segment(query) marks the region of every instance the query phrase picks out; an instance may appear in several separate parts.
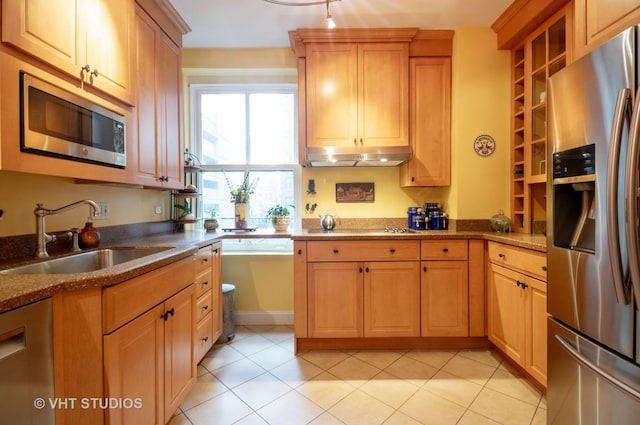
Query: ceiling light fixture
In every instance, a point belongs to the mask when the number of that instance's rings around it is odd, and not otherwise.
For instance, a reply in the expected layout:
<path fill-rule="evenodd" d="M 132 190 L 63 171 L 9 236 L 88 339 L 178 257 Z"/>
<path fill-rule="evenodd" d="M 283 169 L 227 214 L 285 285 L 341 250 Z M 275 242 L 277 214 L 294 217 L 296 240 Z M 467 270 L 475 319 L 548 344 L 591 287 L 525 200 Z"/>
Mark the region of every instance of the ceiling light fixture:
<path fill-rule="evenodd" d="M 342 0 L 320 0 L 310 1 L 290 2 L 275 0 L 263 0 L 263 1 L 274 4 L 278 5 L 289 6 L 301 6 L 322 5 L 326 5 L 326 21 L 328 30 L 337 27 L 329 11 L 329 3 L 336 2 Z"/>
<path fill-rule="evenodd" d="M 336 25 L 329 11 L 329 0 L 326 0 L 326 17 L 327 27 L 328 29 L 332 29 L 336 27 Z"/>

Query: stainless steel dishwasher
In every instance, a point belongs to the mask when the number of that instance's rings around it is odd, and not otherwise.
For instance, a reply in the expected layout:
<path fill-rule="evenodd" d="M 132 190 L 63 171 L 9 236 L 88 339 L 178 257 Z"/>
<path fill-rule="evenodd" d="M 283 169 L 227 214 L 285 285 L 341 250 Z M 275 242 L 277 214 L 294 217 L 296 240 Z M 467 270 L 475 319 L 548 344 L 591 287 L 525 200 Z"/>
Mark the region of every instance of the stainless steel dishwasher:
<path fill-rule="evenodd" d="M 51 406 L 55 404 L 54 395 L 52 334 L 52 306 L 51 299 L 46 299 L 0 314 L 0 422 L 9 424 L 32 425 L 51 425 L 55 424 L 54 410 Z"/>

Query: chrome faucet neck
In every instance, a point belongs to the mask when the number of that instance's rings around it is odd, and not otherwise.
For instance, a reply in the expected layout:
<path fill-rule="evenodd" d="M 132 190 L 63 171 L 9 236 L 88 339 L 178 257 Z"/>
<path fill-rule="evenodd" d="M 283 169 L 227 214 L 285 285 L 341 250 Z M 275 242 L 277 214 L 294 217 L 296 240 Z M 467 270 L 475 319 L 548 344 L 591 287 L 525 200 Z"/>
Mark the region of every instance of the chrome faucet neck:
<path fill-rule="evenodd" d="M 34 214 L 36 218 L 36 231 L 37 245 L 35 257 L 39 258 L 44 258 L 49 256 L 46 247 L 47 244 L 56 240 L 56 235 L 51 235 L 46 233 L 46 227 L 45 216 L 56 214 L 70 210 L 85 204 L 89 205 L 92 211 L 91 215 L 94 216 L 98 215 L 99 211 L 99 206 L 93 200 L 83 200 L 55 209 L 45 209 L 42 203 L 38 203 L 34 210 Z"/>

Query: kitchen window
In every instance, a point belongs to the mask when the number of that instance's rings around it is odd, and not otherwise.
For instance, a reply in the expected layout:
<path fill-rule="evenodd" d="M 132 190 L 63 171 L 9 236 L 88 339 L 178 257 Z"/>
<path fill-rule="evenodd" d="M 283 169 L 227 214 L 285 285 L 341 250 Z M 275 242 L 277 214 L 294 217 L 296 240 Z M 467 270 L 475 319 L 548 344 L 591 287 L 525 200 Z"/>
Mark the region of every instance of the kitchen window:
<path fill-rule="evenodd" d="M 192 126 L 193 131 L 192 146 L 193 152 L 200 160 L 203 172 L 202 187 L 204 211 L 215 209 L 218 213 L 218 221 L 222 229 L 234 227 L 234 205 L 231 201 L 229 184 L 233 187 L 241 183 L 248 173 L 248 182 L 257 182 L 249 203 L 249 227 L 273 228 L 266 217 L 268 209 L 275 204 L 299 205 L 300 170 L 297 160 L 297 86 L 293 84 L 266 84 L 262 85 L 230 84 L 192 84 L 191 88 Z M 300 220 L 296 209 L 291 209 L 291 227 L 299 227 Z"/>

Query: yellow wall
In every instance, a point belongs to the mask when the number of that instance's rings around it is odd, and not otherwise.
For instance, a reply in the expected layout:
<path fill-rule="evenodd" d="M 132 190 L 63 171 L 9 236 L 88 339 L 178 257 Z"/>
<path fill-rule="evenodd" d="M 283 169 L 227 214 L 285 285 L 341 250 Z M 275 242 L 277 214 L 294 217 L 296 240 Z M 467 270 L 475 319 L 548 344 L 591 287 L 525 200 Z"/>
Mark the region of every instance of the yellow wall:
<path fill-rule="evenodd" d="M 454 53 L 452 62 L 452 181 L 448 208 L 452 217 L 460 219 L 487 219 L 496 213 L 498 209 L 503 209 L 509 216 L 510 206 L 509 196 L 510 128 L 510 52 L 496 50 L 496 36 L 490 28 L 458 28 L 454 38 Z M 497 147 L 495 153 L 489 157 L 484 158 L 477 155 L 472 148 L 474 139 L 481 134 L 489 134 L 495 139 Z"/>
<path fill-rule="evenodd" d="M 223 250 L 223 282 L 236 285 L 235 300 L 236 311 L 255 312 L 259 311 L 266 312 L 293 311 L 293 256 L 287 255 L 225 255 Z"/>
<path fill-rule="evenodd" d="M 9 236 L 35 233 L 35 218 L 33 211 L 37 203 L 43 203 L 45 208 L 56 209 L 82 199 L 89 199 L 99 202 L 109 202 L 109 220 L 94 220 L 95 227 L 168 220 L 170 200 L 169 192 L 118 187 L 102 185 L 75 184 L 73 179 L 4 171 L 0 171 L 0 209 L 5 210 L 0 225 L 0 236 Z M 60 214 L 48 216 L 46 220 L 46 231 L 64 231 L 74 227 L 83 227 L 90 212 L 87 205 Z M 159 215 L 155 214 L 154 207 L 161 204 L 163 213 Z"/>

